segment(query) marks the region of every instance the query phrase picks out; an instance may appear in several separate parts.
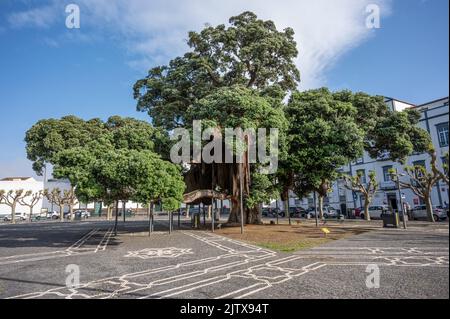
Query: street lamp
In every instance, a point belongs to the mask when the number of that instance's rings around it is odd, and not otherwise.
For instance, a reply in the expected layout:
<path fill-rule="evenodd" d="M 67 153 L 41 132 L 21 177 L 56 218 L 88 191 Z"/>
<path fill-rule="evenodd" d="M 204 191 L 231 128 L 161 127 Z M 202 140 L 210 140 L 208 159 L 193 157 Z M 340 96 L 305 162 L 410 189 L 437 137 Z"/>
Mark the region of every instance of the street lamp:
<path fill-rule="evenodd" d="M 400 208 L 401 210 L 403 221 L 403 225 L 404 229 L 407 229 L 406 220 L 404 211 L 403 200 L 401 191 L 400 180 L 400 176 L 405 176 L 405 174 L 399 174 L 398 169 L 397 167 L 396 169 L 397 183 L 397 187 L 399 195 Z"/>

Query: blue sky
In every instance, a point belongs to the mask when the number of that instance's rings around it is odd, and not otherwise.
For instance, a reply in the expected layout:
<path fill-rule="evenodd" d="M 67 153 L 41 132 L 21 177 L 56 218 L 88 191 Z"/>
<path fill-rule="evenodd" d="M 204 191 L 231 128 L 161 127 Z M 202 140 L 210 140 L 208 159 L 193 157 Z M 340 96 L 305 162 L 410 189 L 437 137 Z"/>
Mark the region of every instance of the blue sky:
<path fill-rule="evenodd" d="M 151 66 L 165 63 L 171 58 L 184 52 L 186 35 L 189 30 L 198 30 L 206 23 L 225 23 L 229 17 L 250 9 L 263 18 L 274 20 L 280 28 L 292 26 L 296 32 L 300 55 L 297 62 L 303 79 L 300 89 L 327 86 L 334 90 L 347 89 L 389 96 L 419 104 L 448 95 L 449 77 L 448 0 L 366 0 L 266 1 L 248 0 L 208 1 L 192 0 L 176 1 L 74 0 L 70 1 L 56 0 L 39 1 L 27 0 L 1 0 L 0 5 L 0 98 L 2 150 L 0 154 L 0 177 L 19 175 L 33 175 L 30 164 L 26 159 L 23 140 L 25 131 L 41 118 L 57 118 L 71 113 L 86 119 L 96 117 L 105 118 L 116 114 L 146 119 L 146 115 L 135 111 L 135 103 L 132 97 L 132 86 Z M 65 28 L 65 6 L 69 3 L 79 4 L 81 12 L 81 28 L 77 30 Z M 365 6 L 371 3 L 377 3 L 381 9 L 381 28 L 369 30 L 365 26 Z"/>

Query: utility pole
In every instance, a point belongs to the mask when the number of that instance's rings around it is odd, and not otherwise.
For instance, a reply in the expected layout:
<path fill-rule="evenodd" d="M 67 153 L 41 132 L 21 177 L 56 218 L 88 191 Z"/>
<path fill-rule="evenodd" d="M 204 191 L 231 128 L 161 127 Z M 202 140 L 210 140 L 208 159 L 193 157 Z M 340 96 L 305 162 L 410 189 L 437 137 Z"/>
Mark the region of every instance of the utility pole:
<path fill-rule="evenodd" d="M 317 204 L 317 198 L 316 191 L 314 191 L 314 203 L 315 219 L 316 227 L 318 227 L 318 219 Z"/>
<path fill-rule="evenodd" d="M 404 210 L 402 195 L 401 190 L 400 182 L 399 178 L 398 168 L 396 168 L 397 184 L 398 191 L 399 195 L 399 200 L 401 212 L 403 220 L 403 225 L 404 229 L 407 229 L 407 227 Z"/>
<path fill-rule="evenodd" d="M 243 207 L 243 172 L 242 165 L 243 164 L 239 163 L 239 171 L 240 179 L 239 177 L 240 183 L 240 210 L 241 234 L 245 233 L 244 232 L 244 223 L 243 218 L 244 220 Z"/>

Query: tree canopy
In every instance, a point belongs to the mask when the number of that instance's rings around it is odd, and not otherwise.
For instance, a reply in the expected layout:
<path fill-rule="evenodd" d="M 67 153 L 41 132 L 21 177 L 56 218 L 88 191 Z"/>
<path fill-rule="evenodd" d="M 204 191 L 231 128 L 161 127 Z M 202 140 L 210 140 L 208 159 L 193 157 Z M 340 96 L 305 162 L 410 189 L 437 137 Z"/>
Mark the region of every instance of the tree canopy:
<path fill-rule="evenodd" d="M 156 126 L 160 126 L 170 129 L 186 126 L 186 114 L 189 108 L 216 90 L 223 87 L 243 86 L 263 91 L 270 87 L 277 87 L 286 92 L 295 89 L 300 78 L 299 72 L 295 65 L 294 60 L 298 54 L 293 30 L 289 27 L 282 32 L 277 30 L 274 22 L 260 20 L 254 13 L 245 12 L 240 15 L 230 18 L 230 26 L 221 25 L 207 27 L 200 32 L 190 32 L 188 42 L 191 50 L 182 56 L 174 59 L 166 66 L 161 66 L 151 69 L 147 77 L 136 82 L 134 89 L 134 95 L 137 100 L 137 110 L 148 112 Z"/>
<path fill-rule="evenodd" d="M 152 127 L 149 123 L 130 118 L 122 118 L 118 116 L 114 116 L 103 122 L 99 119 L 94 119 L 86 121 L 74 116 L 67 116 L 60 119 L 46 119 L 38 121 L 34 126 L 27 131 L 25 137 L 27 156 L 33 163 L 33 168 L 37 174 L 41 175 L 46 164 L 50 164 L 54 165 L 58 157 L 59 152 L 87 146 L 96 147 L 103 150 L 112 149 L 127 149 L 160 151 L 162 155 L 166 158 L 168 157 L 168 136 L 165 131 Z"/>

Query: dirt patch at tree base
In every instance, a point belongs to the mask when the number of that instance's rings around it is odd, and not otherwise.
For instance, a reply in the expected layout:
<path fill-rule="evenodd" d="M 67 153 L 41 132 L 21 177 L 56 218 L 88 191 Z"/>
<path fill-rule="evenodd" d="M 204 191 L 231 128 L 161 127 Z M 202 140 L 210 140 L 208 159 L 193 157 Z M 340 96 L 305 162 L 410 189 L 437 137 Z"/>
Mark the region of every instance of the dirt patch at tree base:
<path fill-rule="evenodd" d="M 275 225 L 265 224 L 261 225 L 245 225 L 244 235 L 240 233 L 240 227 L 224 227 L 215 233 L 230 238 L 243 241 L 255 245 L 273 250 L 284 252 L 294 252 L 299 250 L 306 249 L 325 244 L 325 243 L 364 233 L 371 230 L 367 228 L 355 228 L 338 225 L 329 226 L 325 225 L 317 227 L 310 224 L 288 225 Z M 331 232 L 327 234 L 324 233 L 323 228 L 326 228 Z"/>

